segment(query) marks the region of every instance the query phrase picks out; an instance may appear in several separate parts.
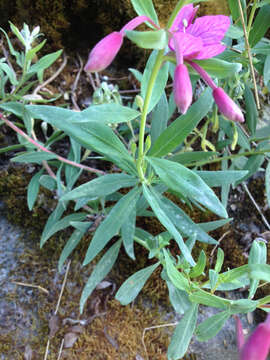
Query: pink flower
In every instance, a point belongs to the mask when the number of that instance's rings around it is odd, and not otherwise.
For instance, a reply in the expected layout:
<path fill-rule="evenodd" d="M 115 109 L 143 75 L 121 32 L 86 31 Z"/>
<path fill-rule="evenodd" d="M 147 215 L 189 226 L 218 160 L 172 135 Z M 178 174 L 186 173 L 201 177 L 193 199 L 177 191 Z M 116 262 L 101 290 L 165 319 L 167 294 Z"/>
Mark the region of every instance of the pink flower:
<path fill-rule="evenodd" d="M 170 31 L 175 34 L 182 34 L 176 38 L 182 48 L 182 54 L 184 59 L 206 59 L 211 58 L 223 52 L 227 48 L 220 43 L 224 36 L 230 25 L 230 17 L 222 15 L 206 16 L 197 18 L 193 24 L 192 23 L 197 11 L 198 7 L 193 8 L 193 4 L 190 4 L 185 6 L 180 10 L 173 23 Z M 171 38 L 169 45 L 172 50 L 175 50 L 175 41 Z"/>
<path fill-rule="evenodd" d="M 213 96 L 218 107 L 220 112 L 227 118 L 233 121 L 240 122 L 244 122 L 245 120 L 243 115 L 240 109 L 237 105 L 225 92 L 222 88 L 218 87 L 216 87 L 213 91 Z"/>
<path fill-rule="evenodd" d="M 126 30 L 132 30 L 141 24 L 147 21 L 157 28 L 159 27 L 155 24 L 154 24 L 152 20 L 146 16 L 138 16 L 133 19 L 129 22 L 118 32 L 113 32 L 108 35 L 98 42 L 95 46 L 91 51 L 89 55 L 88 60 L 84 68 L 85 72 L 98 72 L 103 70 L 111 64 L 120 49 L 122 45 Z"/>
<path fill-rule="evenodd" d="M 218 88 L 207 72 L 192 60 L 196 59 L 198 60 L 211 58 L 219 54 L 224 51 L 226 47 L 220 43 L 224 36 L 230 25 L 230 21 L 229 17 L 221 15 L 211 16 L 205 16 L 198 18 L 192 23 L 197 11 L 198 7 L 195 7 L 191 4 L 185 6 L 181 9 L 176 17 L 170 30 L 172 37 L 169 42 L 169 47 L 175 52 L 177 65 L 174 76 L 174 94 L 175 102 L 182 114 L 186 112 L 191 103 L 192 93 L 188 72 L 183 70 L 185 61 L 197 71 L 203 79 L 213 90 L 213 95 L 220 111 L 224 116 L 233 121 L 244 122 L 244 117 L 240 109 L 226 93 L 220 88 Z M 179 65 L 182 65 L 181 72 L 179 70 Z"/>
<path fill-rule="evenodd" d="M 183 64 L 180 64 L 176 66 L 174 74 L 174 80 L 173 84 L 174 98 L 175 102 L 178 107 L 179 111 L 184 114 L 185 114 L 190 105 L 192 101 L 192 87 L 189 76 L 187 67 Z"/>
<path fill-rule="evenodd" d="M 236 322 L 237 338 L 238 348 L 240 356 L 240 360 L 266 360 L 270 349 L 270 315 L 269 313 L 264 323 L 259 324 L 255 330 L 247 340 L 244 344 L 244 339 L 243 334 L 242 325 L 237 315 L 236 318 Z"/>

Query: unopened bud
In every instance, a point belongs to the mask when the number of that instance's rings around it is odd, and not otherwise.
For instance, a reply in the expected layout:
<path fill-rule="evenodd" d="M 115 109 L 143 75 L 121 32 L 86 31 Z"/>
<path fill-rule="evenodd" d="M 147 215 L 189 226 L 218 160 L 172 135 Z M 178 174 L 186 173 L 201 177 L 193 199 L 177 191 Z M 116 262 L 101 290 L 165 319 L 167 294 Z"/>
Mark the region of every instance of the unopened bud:
<path fill-rule="evenodd" d="M 222 88 L 218 87 L 213 90 L 213 96 L 218 107 L 220 112 L 227 118 L 232 121 L 240 122 L 244 122 L 245 120 L 243 115 L 240 109 L 236 103 L 228 96 Z"/>
<path fill-rule="evenodd" d="M 141 112 L 143 110 L 144 102 L 143 98 L 139 95 L 136 95 L 135 100 L 135 104 L 137 105 Z"/>
<path fill-rule="evenodd" d="M 179 110 L 182 114 L 185 114 L 190 105 L 192 101 L 192 87 L 189 75 L 188 70 L 185 64 L 180 64 L 175 67 L 173 86 L 174 96 L 174 98 L 175 102 Z"/>

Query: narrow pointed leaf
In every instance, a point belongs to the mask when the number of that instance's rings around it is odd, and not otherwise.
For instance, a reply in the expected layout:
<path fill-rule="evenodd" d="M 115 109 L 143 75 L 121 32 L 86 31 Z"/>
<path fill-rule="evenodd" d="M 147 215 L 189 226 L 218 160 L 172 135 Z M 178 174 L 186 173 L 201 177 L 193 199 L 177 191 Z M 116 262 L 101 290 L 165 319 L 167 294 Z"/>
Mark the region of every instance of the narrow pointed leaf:
<path fill-rule="evenodd" d="M 164 257 L 165 257 L 166 269 L 165 267 L 168 276 L 170 280 L 175 287 L 180 290 L 187 291 L 189 290 L 189 285 L 188 281 L 182 273 L 177 270 L 173 263 L 173 262 L 165 249 L 163 249 Z"/>
<path fill-rule="evenodd" d="M 185 354 L 187 350 L 193 334 L 196 327 L 198 312 L 198 304 L 193 304 L 186 312 L 174 331 L 171 342 L 168 349 L 168 360 L 177 360 L 182 358 Z"/>
<path fill-rule="evenodd" d="M 222 204 L 216 196 L 212 189 L 208 187 L 200 177 L 191 170 L 187 168 L 180 164 L 164 159 L 155 158 L 151 157 L 147 157 L 147 161 L 152 165 L 155 171 L 159 176 L 164 184 L 165 184 L 171 189 L 181 194 L 185 197 L 188 197 L 201 204 L 219 216 L 227 218 L 228 216 L 226 210 Z"/>
<path fill-rule="evenodd" d="M 83 290 L 80 301 L 80 313 L 82 313 L 86 300 L 88 299 L 92 292 L 95 288 L 106 276 L 109 272 L 113 266 L 117 258 L 121 244 L 121 240 L 118 240 L 103 256 L 100 260 L 95 267 L 88 280 Z"/>
<path fill-rule="evenodd" d="M 230 313 L 226 310 L 224 311 L 219 313 L 206 319 L 206 320 L 199 324 L 197 328 L 195 333 L 198 340 L 201 341 L 206 341 L 214 337 L 223 327 L 225 323 L 230 316 Z"/>
<path fill-rule="evenodd" d="M 127 279 L 121 286 L 117 292 L 115 296 L 115 297 L 122 305 L 126 305 L 133 301 L 137 296 L 143 287 L 145 283 L 157 267 L 159 266 L 160 262 L 155 263 L 155 264 L 145 268 L 137 272 Z"/>
<path fill-rule="evenodd" d="M 121 198 L 111 210 L 104 221 L 100 224 L 96 231 L 94 236 L 90 243 L 82 266 L 86 265 L 93 260 L 98 253 L 103 249 L 113 236 L 117 235 L 122 225 L 125 220 L 125 214 L 131 211 L 132 208 L 134 208 L 141 192 L 141 188 L 137 187 Z"/>

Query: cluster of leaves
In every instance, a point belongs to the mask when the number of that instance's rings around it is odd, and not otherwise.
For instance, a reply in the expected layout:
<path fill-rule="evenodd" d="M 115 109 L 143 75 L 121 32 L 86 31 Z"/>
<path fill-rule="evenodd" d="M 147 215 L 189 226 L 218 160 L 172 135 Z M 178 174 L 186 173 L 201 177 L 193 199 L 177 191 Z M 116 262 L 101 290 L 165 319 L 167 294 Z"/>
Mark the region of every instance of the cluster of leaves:
<path fill-rule="evenodd" d="M 247 132 L 240 126 L 231 123 L 219 116 L 214 105 L 210 89 L 202 89 L 200 96 L 185 114 L 170 120 L 175 111 L 173 96 L 168 97 L 165 88 L 169 79 L 173 77 L 174 65 L 166 62 L 158 72 L 148 108 L 148 122 L 144 158 L 145 180 L 140 177 L 136 166 L 137 146 L 142 104 L 148 93 L 148 85 L 157 57 L 157 51 L 166 47 L 168 38 L 164 30 L 145 32 L 128 32 L 127 36 L 139 46 L 153 49 L 143 73 L 134 69 L 130 70 L 141 84 L 141 93 L 130 106 L 124 106 L 118 101 L 93 105 L 80 112 L 56 106 L 29 104 L 24 96 L 34 84 L 28 80 L 35 75 L 41 82 L 44 70 L 59 56 L 60 52 L 48 55 L 31 65 L 32 58 L 42 46 L 44 41 L 32 48 L 33 41 L 39 35 L 36 27 L 31 34 L 26 24 L 21 32 L 11 24 L 11 29 L 25 47 L 25 53 L 15 51 L 6 33 L 9 48 L 22 72 L 20 81 L 5 59 L 0 62 L 0 70 L 2 99 L 0 106 L 6 115 L 13 114 L 23 122 L 26 132 L 19 131 L 18 141 L 26 150 L 15 156 L 11 161 L 44 165 L 29 182 L 27 198 L 29 209 L 33 208 L 41 185 L 58 195 L 58 204 L 49 217 L 41 237 L 41 247 L 55 233 L 68 227 L 74 229 L 63 250 L 59 260 L 59 270 L 83 237 L 94 224 L 97 218 L 102 219 L 93 236 L 83 262 L 84 267 L 105 249 L 103 255 L 95 267 L 82 293 L 80 305 L 81 313 L 87 300 L 99 282 L 105 278 L 113 266 L 122 245 L 130 258 L 136 261 L 134 246 L 135 242 L 147 249 L 153 264 L 137 272 L 124 282 L 116 294 L 116 298 L 124 305 L 133 301 L 156 268 L 162 267 L 162 278 L 168 286 L 169 298 L 176 312 L 184 315 L 175 330 L 168 351 L 168 359 L 179 359 L 185 354 L 193 333 L 203 342 L 216 335 L 231 315 L 253 311 L 269 302 L 269 296 L 259 300 L 253 300 L 260 280 L 269 281 L 270 266 L 266 264 L 266 247 L 263 242 L 253 241 L 248 263 L 238 268 L 222 272 L 224 253 L 218 248 L 216 265 L 206 273 L 206 256 L 203 250 L 197 259 L 192 258 L 192 250 L 197 243 L 218 244 L 208 233 L 230 221 L 226 211 L 226 206 L 230 187 L 244 181 L 260 168 L 269 150 L 269 126 L 258 129 L 258 117 L 249 76 L 249 65 L 236 1 L 229 1 L 235 25 L 230 28 L 226 41 L 231 48 L 215 59 L 199 61 L 200 65 L 234 94 L 238 88 L 237 98 L 246 100 Z M 262 6 L 249 32 L 249 39 L 256 69 L 263 72 L 265 85 L 269 85 L 268 75 L 270 47 L 269 41 L 263 37 L 270 23 L 270 3 L 266 1 L 254 5 Z M 164 194 L 171 193 L 184 204 L 213 212 L 222 219 L 206 223 L 196 223 L 178 206 Z M 167 230 L 155 236 L 136 226 L 137 216 L 157 218 Z M 97 153 L 99 161 L 109 161 L 117 167 L 117 173 L 109 174 L 81 165 L 85 159 L 95 159 L 93 152 Z M 157 16 L 151 1 L 131 0 L 137 15 L 147 15 L 157 23 Z M 228 291 L 237 289 L 249 285 L 249 298 L 241 300 L 229 300 L 215 294 L 216 291 Z M 66 135 L 71 143 L 67 162 L 49 149 Z M 217 314 L 197 325 L 198 305 L 206 305 L 221 309 Z M 40 121 L 50 125 L 52 130 L 44 143 L 33 138 L 34 130 Z M 97 176 L 84 184 L 76 186 L 83 169 L 96 172 Z M 201 167 L 212 162 L 221 162 L 221 171 L 206 171 Z M 180 250 L 176 258 L 171 254 L 170 246 L 174 241 Z M 208 132 L 216 133 L 217 141 L 214 146 L 207 137 Z M 211 187 L 221 187 L 221 202 L 215 194 Z M 65 210 L 74 202 L 74 213 L 65 216 Z M 192 147 L 197 139 L 201 139 L 201 152 Z M 8 80 L 14 87 L 11 93 L 5 94 Z M 202 283 L 200 275 L 207 275 L 207 280 Z M 241 0 L 246 15 L 246 0 Z M 268 166 L 266 172 L 269 181 L 270 171 Z M 49 168 L 57 171 L 45 173 Z M 122 193 L 121 188 L 130 190 Z"/>

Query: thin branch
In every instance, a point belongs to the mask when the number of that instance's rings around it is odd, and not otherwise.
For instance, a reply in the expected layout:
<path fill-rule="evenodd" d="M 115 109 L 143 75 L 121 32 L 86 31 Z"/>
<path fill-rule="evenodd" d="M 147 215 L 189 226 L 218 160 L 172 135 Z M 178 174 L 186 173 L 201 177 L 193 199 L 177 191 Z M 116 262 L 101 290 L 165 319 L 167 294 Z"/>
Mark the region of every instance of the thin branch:
<path fill-rule="evenodd" d="M 63 338 L 60 346 L 59 353 L 57 359 L 58 360 L 60 360 L 63 348 L 64 344 L 64 340 Z"/>
<path fill-rule="evenodd" d="M 144 339 L 146 331 L 147 331 L 159 328 L 174 326 L 177 326 L 178 324 L 178 322 L 174 322 L 176 323 L 170 323 L 159 325 L 149 327 L 145 328 L 144 328 L 142 336 L 142 342 L 146 356 L 147 360 L 149 360 L 147 349 L 145 344 Z"/>
<path fill-rule="evenodd" d="M 11 128 L 16 132 L 26 139 L 28 141 L 34 145 L 39 149 L 50 154 L 54 155 L 58 160 L 68 164 L 93 173 L 96 173 L 104 175 L 105 173 L 103 171 L 89 167 L 85 165 L 79 164 L 72 161 L 56 154 L 46 148 L 31 138 L 25 133 L 15 125 L 4 117 L 0 112 L 0 118 Z"/>
<path fill-rule="evenodd" d="M 240 0 L 238 0 L 238 4 L 240 13 L 241 21 L 243 27 L 245 40 L 247 53 L 248 53 L 249 62 L 252 76 L 254 87 L 255 97 L 258 110 L 261 108 L 260 105 L 258 93 L 257 85 L 256 81 L 254 68 L 252 60 L 252 56 L 248 39 L 248 35 L 247 30 L 245 24 L 243 11 L 242 6 Z"/>
<path fill-rule="evenodd" d="M 70 262 L 68 262 L 64 278 L 61 289 L 58 299 L 58 300 L 54 314 L 55 315 L 57 314 L 60 304 L 63 293 L 67 279 L 68 273 L 70 268 L 71 260 L 68 261 Z"/>
<path fill-rule="evenodd" d="M 268 229 L 269 231 L 270 229 L 270 225 L 269 223 L 263 214 L 259 206 L 256 202 L 254 198 L 250 192 L 246 184 L 244 182 L 242 185 L 244 189 L 248 195 L 250 199 L 254 205 L 261 216 L 262 219 L 264 223 Z"/>
<path fill-rule="evenodd" d="M 18 285 L 26 287 L 36 288 L 45 293 L 48 295 L 49 293 L 50 292 L 46 289 L 38 285 L 29 284 L 21 282 L 13 281 L 12 282 L 12 283 Z"/>
<path fill-rule="evenodd" d="M 78 84 L 78 82 L 80 78 L 83 68 L 83 62 L 80 56 L 78 55 L 77 55 L 79 60 L 80 66 L 79 70 L 77 74 L 74 82 L 71 89 L 72 91 L 71 99 L 74 107 L 77 111 L 80 111 L 80 109 L 77 103 L 76 98 L 76 92 L 75 94 Z"/>
<path fill-rule="evenodd" d="M 33 92 L 33 95 L 35 95 L 44 87 L 50 83 L 56 78 L 57 78 L 60 73 L 62 72 L 65 67 L 67 63 L 67 57 L 64 53 L 64 56 L 63 61 L 61 65 L 55 73 L 49 78 L 44 82 L 38 86 L 37 86 Z"/>

